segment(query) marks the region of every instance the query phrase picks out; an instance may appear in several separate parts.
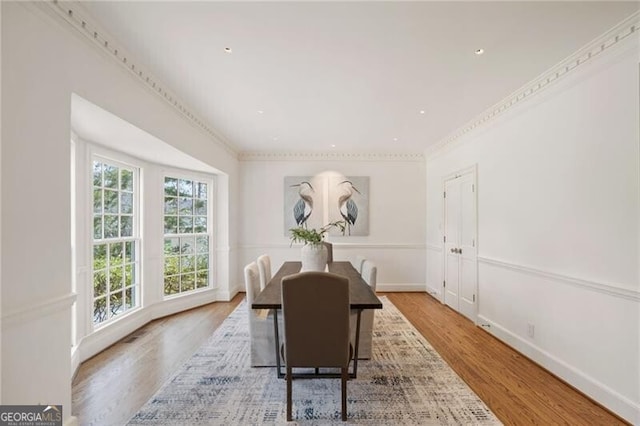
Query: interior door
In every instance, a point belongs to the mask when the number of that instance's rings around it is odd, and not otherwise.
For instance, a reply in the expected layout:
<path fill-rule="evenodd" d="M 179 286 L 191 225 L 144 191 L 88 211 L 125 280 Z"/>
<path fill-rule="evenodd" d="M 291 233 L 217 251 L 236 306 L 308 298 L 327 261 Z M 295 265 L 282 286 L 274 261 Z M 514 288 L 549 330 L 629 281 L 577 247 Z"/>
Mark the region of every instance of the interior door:
<path fill-rule="evenodd" d="M 445 303 L 475 322 L 477 314 L 477 251 L 476 236 L 477 230 L 476 177 L 475 168 L 462 173 L 454 175 L 445 181 L 444 190 L 445 204 L 445 264 L 444 303 Z"/>

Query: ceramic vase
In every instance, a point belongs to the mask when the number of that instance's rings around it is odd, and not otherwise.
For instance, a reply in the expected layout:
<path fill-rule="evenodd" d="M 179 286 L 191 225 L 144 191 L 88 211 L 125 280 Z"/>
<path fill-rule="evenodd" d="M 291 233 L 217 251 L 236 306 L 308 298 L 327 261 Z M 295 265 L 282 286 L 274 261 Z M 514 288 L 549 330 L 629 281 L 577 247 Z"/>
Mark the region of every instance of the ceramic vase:
<path fill-rule="evenodd" d="M 310 271 L 325 271 L 327 263 L 327 248 L 322 244 L 305 244 L 301 250 L 301 257 L 302 265 L 301 272 Z"/>

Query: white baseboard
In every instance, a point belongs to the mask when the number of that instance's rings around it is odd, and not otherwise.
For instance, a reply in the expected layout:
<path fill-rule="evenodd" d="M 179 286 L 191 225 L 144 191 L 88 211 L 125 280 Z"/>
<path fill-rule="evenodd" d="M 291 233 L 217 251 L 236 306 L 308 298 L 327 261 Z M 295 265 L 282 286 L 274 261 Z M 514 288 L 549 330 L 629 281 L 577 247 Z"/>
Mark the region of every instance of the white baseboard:
<path fill-rule="evenodd" d="M 378 283 L 376 286 L 376 292 L 426 292 L 426 285 L 423 283 Z"/>
<path fill-rule="evenodd" d="M 640 424 L 640 404 L 627 398 L 600 382 L 592 378 L 581 371 L 571 366 L 549 353 L 498 324 L 481 315 L 478 315 L 478 324 L 482 325 L 484 330 L 488 332 L 562 379 L 611 410 L 632 424 Z"/>

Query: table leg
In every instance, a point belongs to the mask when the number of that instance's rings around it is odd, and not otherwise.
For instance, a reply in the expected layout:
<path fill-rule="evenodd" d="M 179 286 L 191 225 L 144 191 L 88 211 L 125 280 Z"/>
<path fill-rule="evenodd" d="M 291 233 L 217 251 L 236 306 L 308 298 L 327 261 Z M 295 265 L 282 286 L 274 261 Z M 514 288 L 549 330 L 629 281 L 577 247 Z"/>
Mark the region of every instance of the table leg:
<path fill-rule="evenodd" d="M 354 362 L 353 373 L 349 375 L 352 378 L 356 378 L 357 376 L 358 352 L 359 346 L 360 329 L 361 317 L 362 309 L 357 309 L 356 335 L 355 338 L 356 338 L 354 352 Z"/>
<path fill-rule="evenodd" d="M 281 371 L 281 365 L 279 337 L 278 317 L 277 313 L 279 309 L 274 309 L 274 316 L 273 314 L 274 322 L 274 329 L 275 351 L 276 360 L 277 374 L 277 378 L 283 378 L 285 375 Z"/>

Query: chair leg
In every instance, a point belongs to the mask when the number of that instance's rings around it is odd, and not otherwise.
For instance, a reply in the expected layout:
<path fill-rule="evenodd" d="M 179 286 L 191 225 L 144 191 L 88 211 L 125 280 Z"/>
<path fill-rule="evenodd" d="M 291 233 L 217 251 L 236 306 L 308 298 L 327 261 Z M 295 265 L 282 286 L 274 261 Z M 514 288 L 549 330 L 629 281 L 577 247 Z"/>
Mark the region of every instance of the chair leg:
<path fill-rule="evenodd" d="M 342 408 L 342 421 L 347 421 L 347 386 L 348 372 L 348 368 L 341 368 L 341 378 Z"/>
<path fill-rule="evenodd" d="M 292 368 L 287 366 L 286 371 L 286 379 L 287 385 L 286 383 L 287 401 L 287 421 L 292 421 Z"/>

